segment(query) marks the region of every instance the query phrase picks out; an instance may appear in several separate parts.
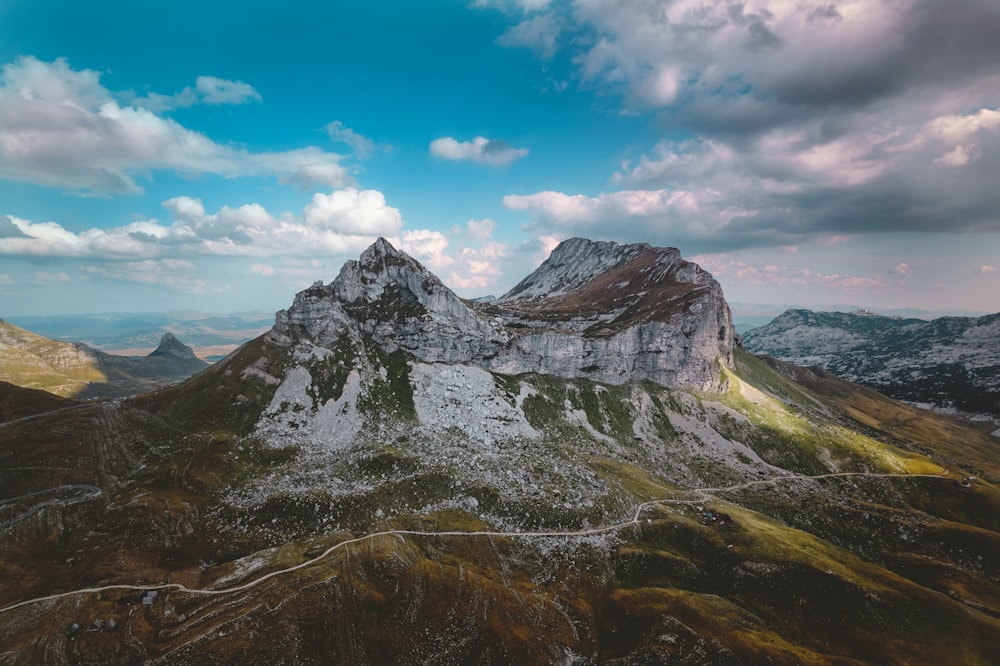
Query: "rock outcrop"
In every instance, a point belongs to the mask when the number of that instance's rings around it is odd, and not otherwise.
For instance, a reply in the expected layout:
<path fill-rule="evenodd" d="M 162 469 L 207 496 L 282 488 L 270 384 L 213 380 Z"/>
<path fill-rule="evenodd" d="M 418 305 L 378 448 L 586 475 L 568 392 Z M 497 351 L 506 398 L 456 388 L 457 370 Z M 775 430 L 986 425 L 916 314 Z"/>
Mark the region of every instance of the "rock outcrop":
<path fill-rule="evenodd" d="M 507 329 L 517 331 L 510 344 L 489 363 L 492 370 L 511 373 L 533 370 L 568 378 L 586 377 L 611 384 L 647 379 L 666 386 L 702 390 L 719 390 L 722 386 L 719 364 L 731 367 L 734 342 L 731 315 L 719 284 L 697 265 L 683 260 L 675 248 L 655 248 L 645 244 L 622 245 L 576 238 L 562 242 L 542 265 L 507 294 L 479 309 L 498 314 Z"/>
<path fill-rule="evenodd" d="M 291 308 L 278 313 L 272 335 L 330 347 L 343 336 L 371 341 L 388 352 L 403 350 L 426 362 L 465 363 L 506 374 L 533 372 L 567 378 L 588 378 L 614 385 L 647 379 L 668 387 L 714 391 L 724 387 L 720 365 L 732 367 L 733 339 L 731 316 L 718 283 L 697 265 L 683 260 L 676 249 L 592 241 L 576 238 L 560 244 L 546 261 L 505 296 L 486 302 L 462 300 L 418 262 L 381 238 L 354 261 L 347 262 L 332 284 L 317 283 L 297 295 Z"/>

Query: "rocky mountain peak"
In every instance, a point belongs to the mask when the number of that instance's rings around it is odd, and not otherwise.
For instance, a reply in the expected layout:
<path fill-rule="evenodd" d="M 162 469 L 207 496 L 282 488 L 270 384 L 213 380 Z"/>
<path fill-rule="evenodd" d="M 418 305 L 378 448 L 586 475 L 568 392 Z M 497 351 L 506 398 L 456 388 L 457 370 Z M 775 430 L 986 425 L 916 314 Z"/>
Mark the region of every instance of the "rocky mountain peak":
<path fill-rule="evenodd" d="M 500 297 L 500 302 L 536 298 L 549 298 L 577 290 L 612 268 L 633 261 L 642 251 L 651 249 L 648 244 L 622 245 L 607 241 L 593 241 L 583 238 L 571 238 L 560 243 L 538 269 L 525 278 L 509 292 Z"/>
<path fill-rule="evenodd" d="M 425 362 L 463 363 L 506 374 L 533 372 L 570 378 L 583 377 L 614 384 L 646 379 L 665 385 L 712 390 L 723 386 L 718 362 L 731 367 L 733 347 L 731 317 L 718 283 L 696 265 L 682 260 L 677 249 L 571 239 L 559 245 L 545 263 L 504 297 L 488 302 L 464 301 L 420 263 L 381 237 L 356 260 L 347 262 L 330 285 L 319 282 L 297 295 L 291 308 L 278 313 L 272 334 L 281 340 L 300 340 L 330 348 L 345 335 L 356 341 L 369 341 L 389 352 L 402 350 Z"/>
<path fill-rule="evenodd" d="M 663 296 L 663 288 L 669 287 L 675 296 L 684 291 L 719 287 L 710 275 L 695 264 L 683 260 L 678 249 L 669 247 L 653 247 L 645 243 L 624 245 L 606 241 L 596 242 L 580 238 L 572 238 L 558 245 L 542 265 L 496 302 L 527 305 L 533 302 L 544 302 L 544 309 L 559 308 L 561 304 L 575 309 L 585 304 L 611 311 L 627 301 L 649 300 L 650 296 Z"/>
<path fill-rule="evenodd" d="M 402 349 L 430 361 L 465 362 L 479 353 L 481 344 L 503 342 L 503 332 L 481 317 L 419 262 L 384 239 L 380 238 L 364 251 L 359 259 L 346 262 L 335 280 L 329 286 L 319 282 L 297 295 L 291 308 L 278 313 L 275 329 L 279 334 L 295 338 L 299 329 L 315 343 L 328 344 L 346 334 L 353 338 L 370 338 L 380 346 L 390 351 Z"/>
<path fill-rule="evenodd" d="M 379 237 L 376 241 L 363 252 L 360 257 L 360 263 L 367 266 L 376 261 L 399 261 L 410 262 L 419 265 L 414 259 L 404 252 L 396 249 L 390 242 L 383 237 Z"/>
<path fill-rule="evenodd" d="M 386 297 L 391 297 L 393 292 L 404 293 L 404 301 L 411 297 L 424 308 L 431 311 L 440 310 L 453 310 L 455 302 L 460 302 L 459 298 L 418 261 L 393 246 L 385 238 L 380 238 L 365 250 L 357 261 L 348 261 L 342 268 L 339 275 L 330 286 L 330 290 L 342 303 L 353 304 L 358 302 L 375 303 Z"/>
<path fill-rule="evenodd" d="M 726 359 L 730 358 L 734 342 L 730 313 L 719 284 L 705 271 L 695 264 L 683 260 L 678 249 L 653 247 L 647 244 L 620 245 L 612 242 L 594 242 L 584 239 L 574 238 L 560 244 L 537 270 L 494 303 L 529 325 L 528 320 L 534 320 L 588 337 L 614 337 L 627 330 L 657 322 L 679 327 L 679 333 L 690 339 L 703 337 L 694 333 L 695 329 L 714 330 L 710 345 Z M 711 356 L 710 348 L 706 347 L 701 351 Z"/>

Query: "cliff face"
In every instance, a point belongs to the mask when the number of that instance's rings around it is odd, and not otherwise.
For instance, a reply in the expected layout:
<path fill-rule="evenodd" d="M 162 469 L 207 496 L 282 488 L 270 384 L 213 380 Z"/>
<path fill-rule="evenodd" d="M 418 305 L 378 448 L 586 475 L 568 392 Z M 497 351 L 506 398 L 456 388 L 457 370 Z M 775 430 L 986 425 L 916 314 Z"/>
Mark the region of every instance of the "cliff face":
<path fill-rule="evenodd" d="M 560 244 L 546 261 L 506 295 L 479 308 L 498 313 L 507 327 L 522 331 L 489 367 L 500 372 L 518 373 L 519 367 L 538 368 L 537 372 L 571 378 L 584 377 L 615 384 L 645 379 L 667 386 L 703 390 L 719 390 L 722 386 L 719 363 L 732 368 L 733 339 L 731 315 L 719 284 L 697 265 L 683 260 L 675 248 L 655 248 L 645 244 L 626 245 L 575 238 Z"/>
<path fill-rule="evenodd" d="M 681 259 L 677 249 L 570 239 L 555 249 L 547 261 L 505 296 L 487 303 L 463 301 L 419 263 L 381 238 L 356 261 L 347 262 L 331 285 L 316 284 L 297 295 L 291 308 L 278 313 L 273 335 L 298 340 L 305 338 L 327 348 L 345 334 L 354 339 L 369 339 L 387 351 L 403 350 L 426 362 L 466 363 L 506 374 L 533 372 L 567 378 L 583 377 L 614 384 L 647 379 L 668 387 L 715 391 L 723 388 L 719 363 L 732 367 L 733 339 L 731 317 L 718 283 L 696 265 Z"/>

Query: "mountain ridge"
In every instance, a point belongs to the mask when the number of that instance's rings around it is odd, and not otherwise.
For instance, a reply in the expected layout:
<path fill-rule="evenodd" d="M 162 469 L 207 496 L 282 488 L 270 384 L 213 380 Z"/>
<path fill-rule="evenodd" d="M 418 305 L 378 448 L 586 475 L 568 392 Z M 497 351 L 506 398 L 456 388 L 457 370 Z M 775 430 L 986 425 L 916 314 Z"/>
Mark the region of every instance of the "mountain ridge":
<path fill-rule="evenodd" d="M 875 389 L 901 400 L 1000 418 L 1000 313 L 978 317 L 942 317 L 930 321 L 879 316 L 869 312 L 831 313 L 798 309 L 787 311 L 766 325 L 747 332 L 742 336 L 747 349 L 755 353 L 768 354 L 798 365 L 817 365 L 843 378 Z"/>
<path fill-rule="evenodd" d="M 60 396 L 86 399 L 122 397 L 151 390 L 183 380 L 206 368 L 208 364 L 195 356 L 194 351 L 170 333 L 164 334 L 157 348 L 147 356 L 137 357 L 110 354 L 81 343 L 52 340 L 0 320 L 0 380 L 31 388 L 46 390 Z"/>
<path fill-rule="evenodd" d="M 347 262 L 331 285 L 316 284 L 297 295 L 291 308 L 278 312 L 274 334 L 291 339 L 299 329 L 316 341 L 328 343 L 346 330 L 373 337 L 385 350 L 402 349 L 428 362 L 472 363 L 491 371 L 513 374 L 532 371 L 564 377 L 584 377 L 617 384 L 644 378 L 666 385 L 718 390 L 722 388 L 721 367 L 731 366 L 734 342 L 731 317 L 718 283 L 695 265 L 682 261 L 677 249 L 613 245 L 618 249 L 608 257 L 608 245 L 575 238 L 560 244 L 543 264 L 524 280 L 523 285 L 549 283 L 560 265 L 589 256 L 573 274 L 558 277 L 563 289 L 556 298 L 540 298 L 526 286 L 490 302 L 463 301 L 420 264 L 381 238 L 356 261 Z M 586 295 L 587 286 L 612 295 L 614 309 L 607 311 L 599 301 L 584 309 L 564 300 Z M 634 286 L 630 280 L 619 280 L 616 291 L 594 281 L 632 268 L 640 278 Z M 656 294 L 642 289 L 651 279 L 659 282 Z"/>

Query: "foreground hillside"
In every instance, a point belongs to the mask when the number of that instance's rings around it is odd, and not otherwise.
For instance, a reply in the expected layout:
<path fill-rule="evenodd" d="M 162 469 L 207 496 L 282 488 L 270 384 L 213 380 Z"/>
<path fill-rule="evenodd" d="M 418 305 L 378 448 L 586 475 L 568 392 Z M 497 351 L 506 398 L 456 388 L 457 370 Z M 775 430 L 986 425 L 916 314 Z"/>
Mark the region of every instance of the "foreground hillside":
<path fill-rule="evenodd" d="M 869 387 L 901 400 L 1000 418 L 1000 313 L 977 318 L 946 317 L 929 321 L 884 317 L 864 311 L 849 313 L 812 312 L 807 310 L 789 310 L 768 324 L 743 334 L 747 349 L 757 354 L 767 354 L 797 365 L 815 365 L 846 379 Z"/>
<path fill-rule="evenodd" d="M 988 664 L 1000 661 L 1000 455 L 994 438 L 968 424 L 922 412 L 816 371 L 759 359 L 734 346 L 727 308 L 715 281 L 671 250 L 573 240 L 512 292 L 486 305 L 461 301 L 415 261 L 380 241 L 334 281 L 302 292 L 269 332 L 186 382 L 139 398 L 112 403 L 71 405 L 0 426 L 0 587 L 0 646 L 11 663 L 663 663 Z"/>
<path fill-rule="evenodd" d="M 0 380 L 24 387 L 42 390 L 62 397 L 95 398 L 122 397 L 145 392 L 185 379 L 207 367 L 207 363 L 196 356 L 191 349 L 169 333 L 164 334 L 157 348 L 147 356 L 138 357 L 109 354 L 80 343 L 72 343 L 49 339 L 0 320 Z"/>

